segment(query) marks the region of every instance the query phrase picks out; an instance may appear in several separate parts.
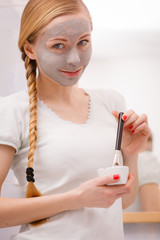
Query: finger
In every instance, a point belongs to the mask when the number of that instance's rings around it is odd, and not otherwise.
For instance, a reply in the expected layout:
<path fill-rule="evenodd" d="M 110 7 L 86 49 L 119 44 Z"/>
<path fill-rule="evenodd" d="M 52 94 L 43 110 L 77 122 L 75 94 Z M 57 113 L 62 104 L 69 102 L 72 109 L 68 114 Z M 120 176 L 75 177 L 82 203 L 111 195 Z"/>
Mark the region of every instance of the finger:
<path fill-rule="evenodd" d="M 138 126 L 132 131 L 132 134 L 136 134 L 140 132 L 144 132 L 143 133 L 145 136 L 149 136 L 151 132 L 149 128 L 147 123 L 144 122 L 142 123 Z"/>
<path fill-rule="evenodd" d="M 118 185 L 120 186 L 116 185 L 114 186 L 110 186 L 108 187 L 113 188 L 110 190 L 113 190 L 114 187 L 115 198 L 118 194 L 118 196 L 121 194 L 125 194 L 130 192 L 132 184 L 133 184 L 134 179 L 133 174 L 129 173 L 127 183 L 124 185 Z"/>
<path fill-rule="evenodd" d="M 112 115 L 114 116 L 117 121 L 118 121 L 119 116 L 119 112 L 117 111 L 112 111 Z"/>
<path fill-rule="evenodd" d="M 131 117 L 127 117 L 129 118 L 125 121 L 124 126 L 124 127 L 129 126 L 129 127 L 133 126 L 134 123 L 139 119 L 139 115 L 134 112 L 129 116 Z"/>
<path fill-rule="evenodd" d="M 134 177 L 132 173 L 129 173 L 127 182 L 125 186 L 127 187 L 132 185 L 133 181 L 134 181 Z"/>
<path fill-rule="evenodd" d="M 120 175 L 118 174 L 114 174 L 116 175 L 110 175 L 103 177 L 99 177 L 95 179 L 96 186 L 103 186 L 111 183 L 115 183 L 115 182 L 119 181 L 120 177 Z"/>
<path fill-rule="evenodd" d="M 125 121 L 129 121 L 127 120 L 132 116 L 130 115 L 134 114 L 134 111 L 131 109 L 129 110 L 122 115 L 122 119 Z"/>
<path fill-rule="evenodd" d="M 130 130 L 132 131 L 140 125 L 145 122 L 146 124 L 148 122 L 147 115 L 146 114 L 142 114 L 142 115 L 138 117 L 138 119 L 134 122 L 130 124 L 129 129 Z"/>

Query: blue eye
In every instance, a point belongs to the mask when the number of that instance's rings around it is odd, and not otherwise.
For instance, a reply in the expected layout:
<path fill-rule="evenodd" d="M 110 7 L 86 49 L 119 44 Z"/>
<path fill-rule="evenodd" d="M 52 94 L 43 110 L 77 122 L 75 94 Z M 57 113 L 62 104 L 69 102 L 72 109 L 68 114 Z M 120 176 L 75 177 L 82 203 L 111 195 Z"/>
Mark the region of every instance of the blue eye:
<path fill-rule="evenodd" d="M 59 43 L 52 46 L 54 47 L 52 48 L 61 49 L 65 46 L 64 45 Z"/>
<path fill-rule="evenodd" d="M 87 44 L 88 40 L 82 40 L 77 44 L 83 46 Z"/>

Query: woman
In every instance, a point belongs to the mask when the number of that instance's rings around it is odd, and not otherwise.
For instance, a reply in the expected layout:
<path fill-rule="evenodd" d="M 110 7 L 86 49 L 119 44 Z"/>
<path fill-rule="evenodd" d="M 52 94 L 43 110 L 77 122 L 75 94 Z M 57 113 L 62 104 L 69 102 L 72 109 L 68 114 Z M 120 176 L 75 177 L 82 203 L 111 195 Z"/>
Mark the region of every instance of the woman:
<path fill-rule="evenodd" d="M 10 199 L 0 198 L 0 227 L 7 227 L 17 225 L 23 225 L 20 233 L 11 239 L 17 240 L 28 239 L 71 239 L 102 239 L 123 239 L 122 214 L 122 205 L 124 209 L 135 200 L 137 189 L 137 158 L 139 149 L 145 142 L 150 132 L 145 114 L 139 116 L 132 110 L 126 111 L 122 118 L 125 122 L 122 146 L 123 163 L 131 168 L 127 184 L 123 186 L 106 186 L 119 180 L 119 175 L 109 176 L 102 178 L 97 178 L 97 168 L 111 166 L 113 160 L 116 129 L 117 125 L 114 116 L 117 120 L 120 111 L 125 111 L 124 99 L 117 92 L 98 89 L 86 90 L 78 88 L 78 82 L 91 57 L 91 38 L 92 22 L 86 6 L 79 0 L 30 0 L 27 5 L 22 16 L 19 45 L 25 65 L 29 97 L 25 91 L 3 98 L 0 105 L 1 116 L 0 153 L 0 180 L 1 186 L 11 166 L 22 188 L 26 190 L 27 199 Z M 37 221 L 42 219 L 46 219 L 42 224 L 36 227 L 29 223 Z M 26 186 L 25 171 L 27 175 L 28 186 Z M 33 171 L 33 162 L 35 171 L 35 179 Z M 37 190 L 34 184 L 36 178 L 36 182 Z M 27 166 L 27 154 L 28 156 L 28 169 Z"/>

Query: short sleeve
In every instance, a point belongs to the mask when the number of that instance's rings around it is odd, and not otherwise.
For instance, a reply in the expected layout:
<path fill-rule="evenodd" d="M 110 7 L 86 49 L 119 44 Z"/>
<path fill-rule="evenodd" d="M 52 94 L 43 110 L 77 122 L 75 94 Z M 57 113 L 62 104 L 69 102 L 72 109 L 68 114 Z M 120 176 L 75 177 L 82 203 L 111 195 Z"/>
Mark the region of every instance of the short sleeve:
<path fill-rule="evenodd" d="M 96 92 L 101 101 L 104 103 L 107 108 L 108 108 L 109 112 L 111 112 L 115 110 L 119 112 L 125 112 L 126 110 L 126 105 L 124 97 L 116 91 L 111 89 L 97 89 L 97 91 Z"/>
<path fill-rule="evenodd" d="M 116 91 L 112 90 L 108 90 L 108 95 L 110 99 L 110 106 L 112 111 L 117 110 L 115 111 L 121 112 L 125 112 L 126 110 L 126 105 L 124 97 L 119 93 Z"/>
<path fill-rule="evenodd" d="M 8 97 L 1 97 L 0 100 L 0 144 L 8 145 L 14 147 L 17 153 L 21 145 L 21 141 L 23 124 L 23 115 L 21 112 L 16 100 L 12 97 Z"/>
<path fill-rule="evenodd" d="M 142 185 L 151 183 L 160 184 L 160 166 L 157 158 L 152 152 L 146 151 L 144 152 L 139 154 L 138 165 L 139 182 L 139 186 L 143 186 Z"/>

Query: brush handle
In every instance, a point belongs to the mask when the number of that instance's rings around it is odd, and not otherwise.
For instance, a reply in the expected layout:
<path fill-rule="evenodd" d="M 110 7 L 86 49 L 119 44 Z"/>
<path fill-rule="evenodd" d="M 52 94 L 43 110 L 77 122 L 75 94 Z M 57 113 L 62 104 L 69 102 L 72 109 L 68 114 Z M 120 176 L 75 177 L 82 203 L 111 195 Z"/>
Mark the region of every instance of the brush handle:
<path fill-rule="evenodd" d="M 117 131 L 116 143 L 115 150 L 121 150 L 121 144 L 122 136 L 124 121 L 122 119 L 122 115 L 125 113 L 121 112 L 119 114 L 118 126 Z"/>

